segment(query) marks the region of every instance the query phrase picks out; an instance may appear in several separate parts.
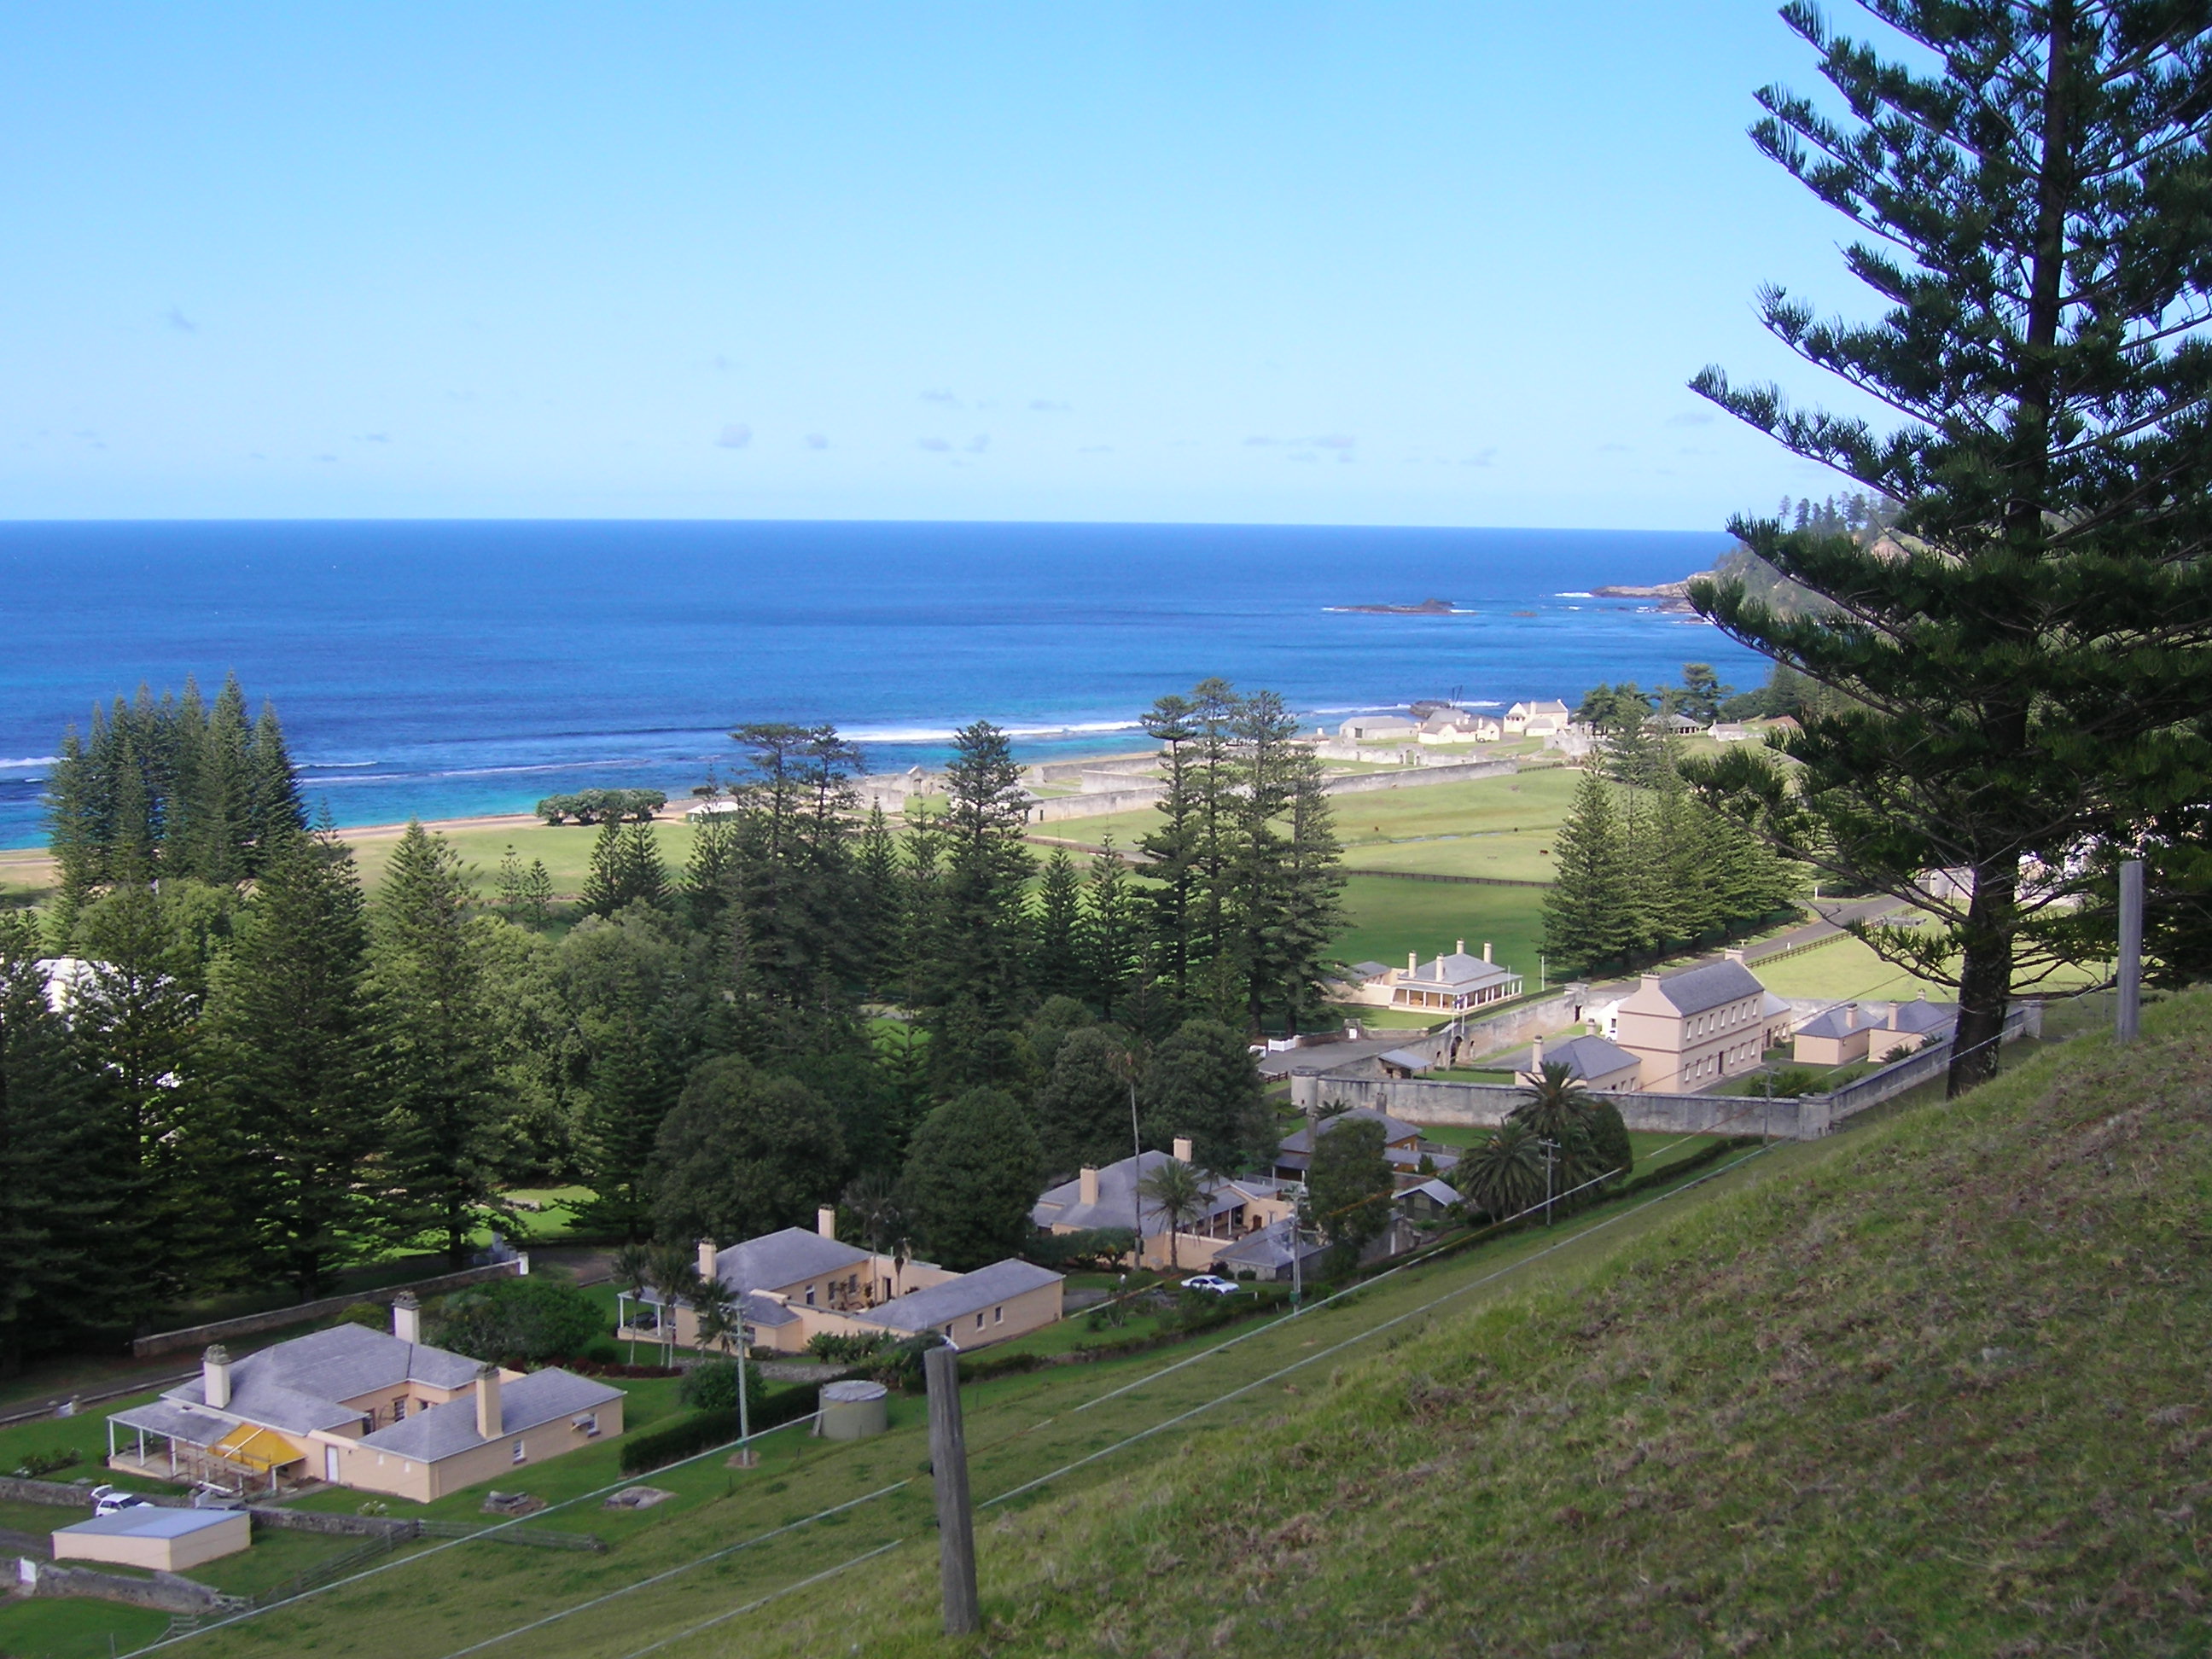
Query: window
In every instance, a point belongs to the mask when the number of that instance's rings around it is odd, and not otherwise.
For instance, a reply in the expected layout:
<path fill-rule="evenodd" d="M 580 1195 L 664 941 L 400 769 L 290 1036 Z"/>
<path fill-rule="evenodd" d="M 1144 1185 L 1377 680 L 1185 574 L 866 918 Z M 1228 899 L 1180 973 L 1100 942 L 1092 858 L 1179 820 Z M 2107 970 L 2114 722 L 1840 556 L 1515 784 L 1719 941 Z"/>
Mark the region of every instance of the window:
<path fill-rule="evenodd" d="M 805 1305 L 811 1307 L 816 1305 L 816 1286 L 809 1283 L 805 1291 Z"/>
<path fill-rule="evenodd" d="M 980 1310 L 975 1317 L 975 1328 L 981 1329 L 985 1324 L 985 1316 Z"/>
<path fill-rule="evenodd" d="M 404 1419 L 408 1402 L 407 1397 L 404 1395 L 394 1399 L 392 1412 L 393 1421 L 397 1422 Z"/>
<path fill-rule="evenodd" d="M 1003 1323 L 1003 1305 L 994 1308 L 993 1314 L 994 1323 Z"/>
<path fill-rule="evenodd" d="M 600 1431 L 596 1413 L 584 1414 L 572 1419 L 572 1428 L 582 1433 L 588 1438 L 596 1437 Z"/>
<path fill-rule="evenodd" d="M 515 1464 L 524 1463 L 526 1460 L 526 1451 L 525 1440 L 517 1437 L 512 1443 L 511 1462 Z"/>

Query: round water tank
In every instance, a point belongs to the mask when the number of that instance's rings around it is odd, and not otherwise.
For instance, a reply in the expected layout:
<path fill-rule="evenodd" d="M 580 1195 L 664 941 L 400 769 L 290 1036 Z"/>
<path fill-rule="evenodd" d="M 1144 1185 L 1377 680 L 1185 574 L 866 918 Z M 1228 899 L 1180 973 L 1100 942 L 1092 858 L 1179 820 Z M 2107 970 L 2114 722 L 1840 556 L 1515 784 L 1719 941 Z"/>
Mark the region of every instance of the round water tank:
<path fill-rule="evenodd" d="M 888 1428 L 887 1391 L 883 1384 L 865 1381 L 849 1380 L 825 1384 L 819 1392 L 819 1433 L 823 1437 L 836 1440 L 854 1440 L 881 1434 Z"/>

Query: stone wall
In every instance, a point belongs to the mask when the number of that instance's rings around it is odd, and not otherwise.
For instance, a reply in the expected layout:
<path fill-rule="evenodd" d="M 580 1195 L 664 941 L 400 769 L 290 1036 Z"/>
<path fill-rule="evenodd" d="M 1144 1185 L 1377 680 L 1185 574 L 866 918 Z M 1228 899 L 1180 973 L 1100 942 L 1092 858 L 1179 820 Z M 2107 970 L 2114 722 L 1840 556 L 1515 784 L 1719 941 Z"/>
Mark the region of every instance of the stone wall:
<path fill-rule="evenodd" d="M 1337 1106 L 1376 1109 L 1403 1121 L 1425 1127 L 1495 1127 L 1528 1098 L 1525 1090 L 1509 1085 L 1420 1079 L 1396 1080 L 1350 1077 L 1339 1073 L 1293 1079 L 1293 1105 L 1325 1111 Z M 1622 1091 L 1606 1094 L 1632 1131 L 1672 1133 L 1766 1134 L 1783 1139 L 1814 1139 L 1828 1132 L 1831 1119 L 1826 1097 L 1775 1099 Z"/>
<path fill-rule="evenodd" d="M 433 1295 L 492 1279 L 528 1273 L 527 1254 L 518 1258 L 425 1279 L 341 1296 L 138 1338 L 133 1342 L 133 1354 L 141 1358 L 199 1348 L 235 1336 L 252 1334 L 331 1317 L 362 1303 L 388 1304 L 403 1291 L 422 1296 Z"/>
<path fill-rule="evenodd" d="M 1512 758 L 1430 764 L 1406 772 L 1382 772 L 1346 775 L 1329 778 L 1323 786 L 1324 793 L 1331 796 L 1354 794 L 1412 787 L 1422 787 L 1517 774 L 1520 766 Z"/>
<path fill-rule="evenodd" d="M 142 1606 L 169 1613 L 198 1613 L 240 1603 L 195 1580 L 159 1571 L 148 1579 L 84 1568 L 64 1567 L 19 1556 L 16 1594 L 42 1596 L 81 1596 Z"/>

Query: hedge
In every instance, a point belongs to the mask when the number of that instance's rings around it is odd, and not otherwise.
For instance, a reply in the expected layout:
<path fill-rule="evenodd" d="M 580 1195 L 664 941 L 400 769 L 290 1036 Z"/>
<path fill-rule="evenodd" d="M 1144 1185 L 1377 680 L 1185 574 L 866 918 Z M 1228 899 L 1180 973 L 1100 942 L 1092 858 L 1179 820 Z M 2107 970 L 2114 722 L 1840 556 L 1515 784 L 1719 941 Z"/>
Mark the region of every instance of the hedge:
<path fill-rule="evenodd" d="M 623 1438 L 618 1467 L 623 1474 L 635 1474 L 665 1467 L 737 1441 L 738 1436 L 734 1413 L 719 1412 L 694 1413 L 663 1427 Z M 811 1386 L 799 1386 L 769 1392 L 749 1404 L 750 1426 L 755 1434 L 815 1414 L 817 1394 Z"/>

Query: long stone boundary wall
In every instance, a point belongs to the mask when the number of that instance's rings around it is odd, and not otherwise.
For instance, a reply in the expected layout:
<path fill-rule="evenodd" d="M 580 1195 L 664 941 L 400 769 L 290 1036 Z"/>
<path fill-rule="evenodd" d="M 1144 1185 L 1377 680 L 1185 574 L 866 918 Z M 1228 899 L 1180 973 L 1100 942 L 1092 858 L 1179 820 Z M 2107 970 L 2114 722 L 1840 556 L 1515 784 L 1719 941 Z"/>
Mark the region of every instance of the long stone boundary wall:
<path fill-rule="evenodd" d="M 1521 767 L 1512 758 L 1437 765 L 1427 765 L 1407 771 L 1354 774 L 1329 778 L 1322 788 L 1330 796 L 1361 793 L 1405 787 L 1421 787 L 1517 774 Z"/>
<path fill-rule="evenodd" d="M 1948 1042 L 1890 1064 L 1830 1093 L 1797 1097 L 1660 1094 L 1643 1091 L 1609 1092 L 1605 1096 L 1620 1112 L 1626 1127 L 1633 1131 L 1674 1133 L 1757 1133 L 1788 1139 L 1820 1139 L 1854 1115 L 1945 1073 L 1950 1063 L 1952 1045 Z M 1302 1111 L 1364 1107 L 1418 1126 L 1494 1127 L 1528 1097 L 1524 1090 L 1509 1085 L 1422 1079 L 1391 1079 L 1312 1072 L 1292 1076 L 1291 1103 Z M 2030 1002 L 2009 1011 L 2002 1036 L 2004 1042 L 2041 1035 L 2042 1006 Z"/>
<path fill-rule="evenodd" d="M 64 1567 L 19 1556 L 16 1594 L 40 1596 L 81 1596 L 145 1607 L 170 1613 L 197 1613 L 240 1604 L 209 1586 L 178 1575 L 156 1571 L 149 1579 L 80 1568 Z"/>
<path fill-rule="evenodd" d="M 133 1342 L 133 1353 L 140 1358 L 199 1347 L 234 1336 L 252 1334 L 329 1317 L 362 1303 L 387 1304 L 404 1291 L 421 1295 L 437 1294 L 500 1278 L 528 1274 L 527 1254 L 515 1259 L 413 1282 L 340 1296 L 138 1338 Z"/>

